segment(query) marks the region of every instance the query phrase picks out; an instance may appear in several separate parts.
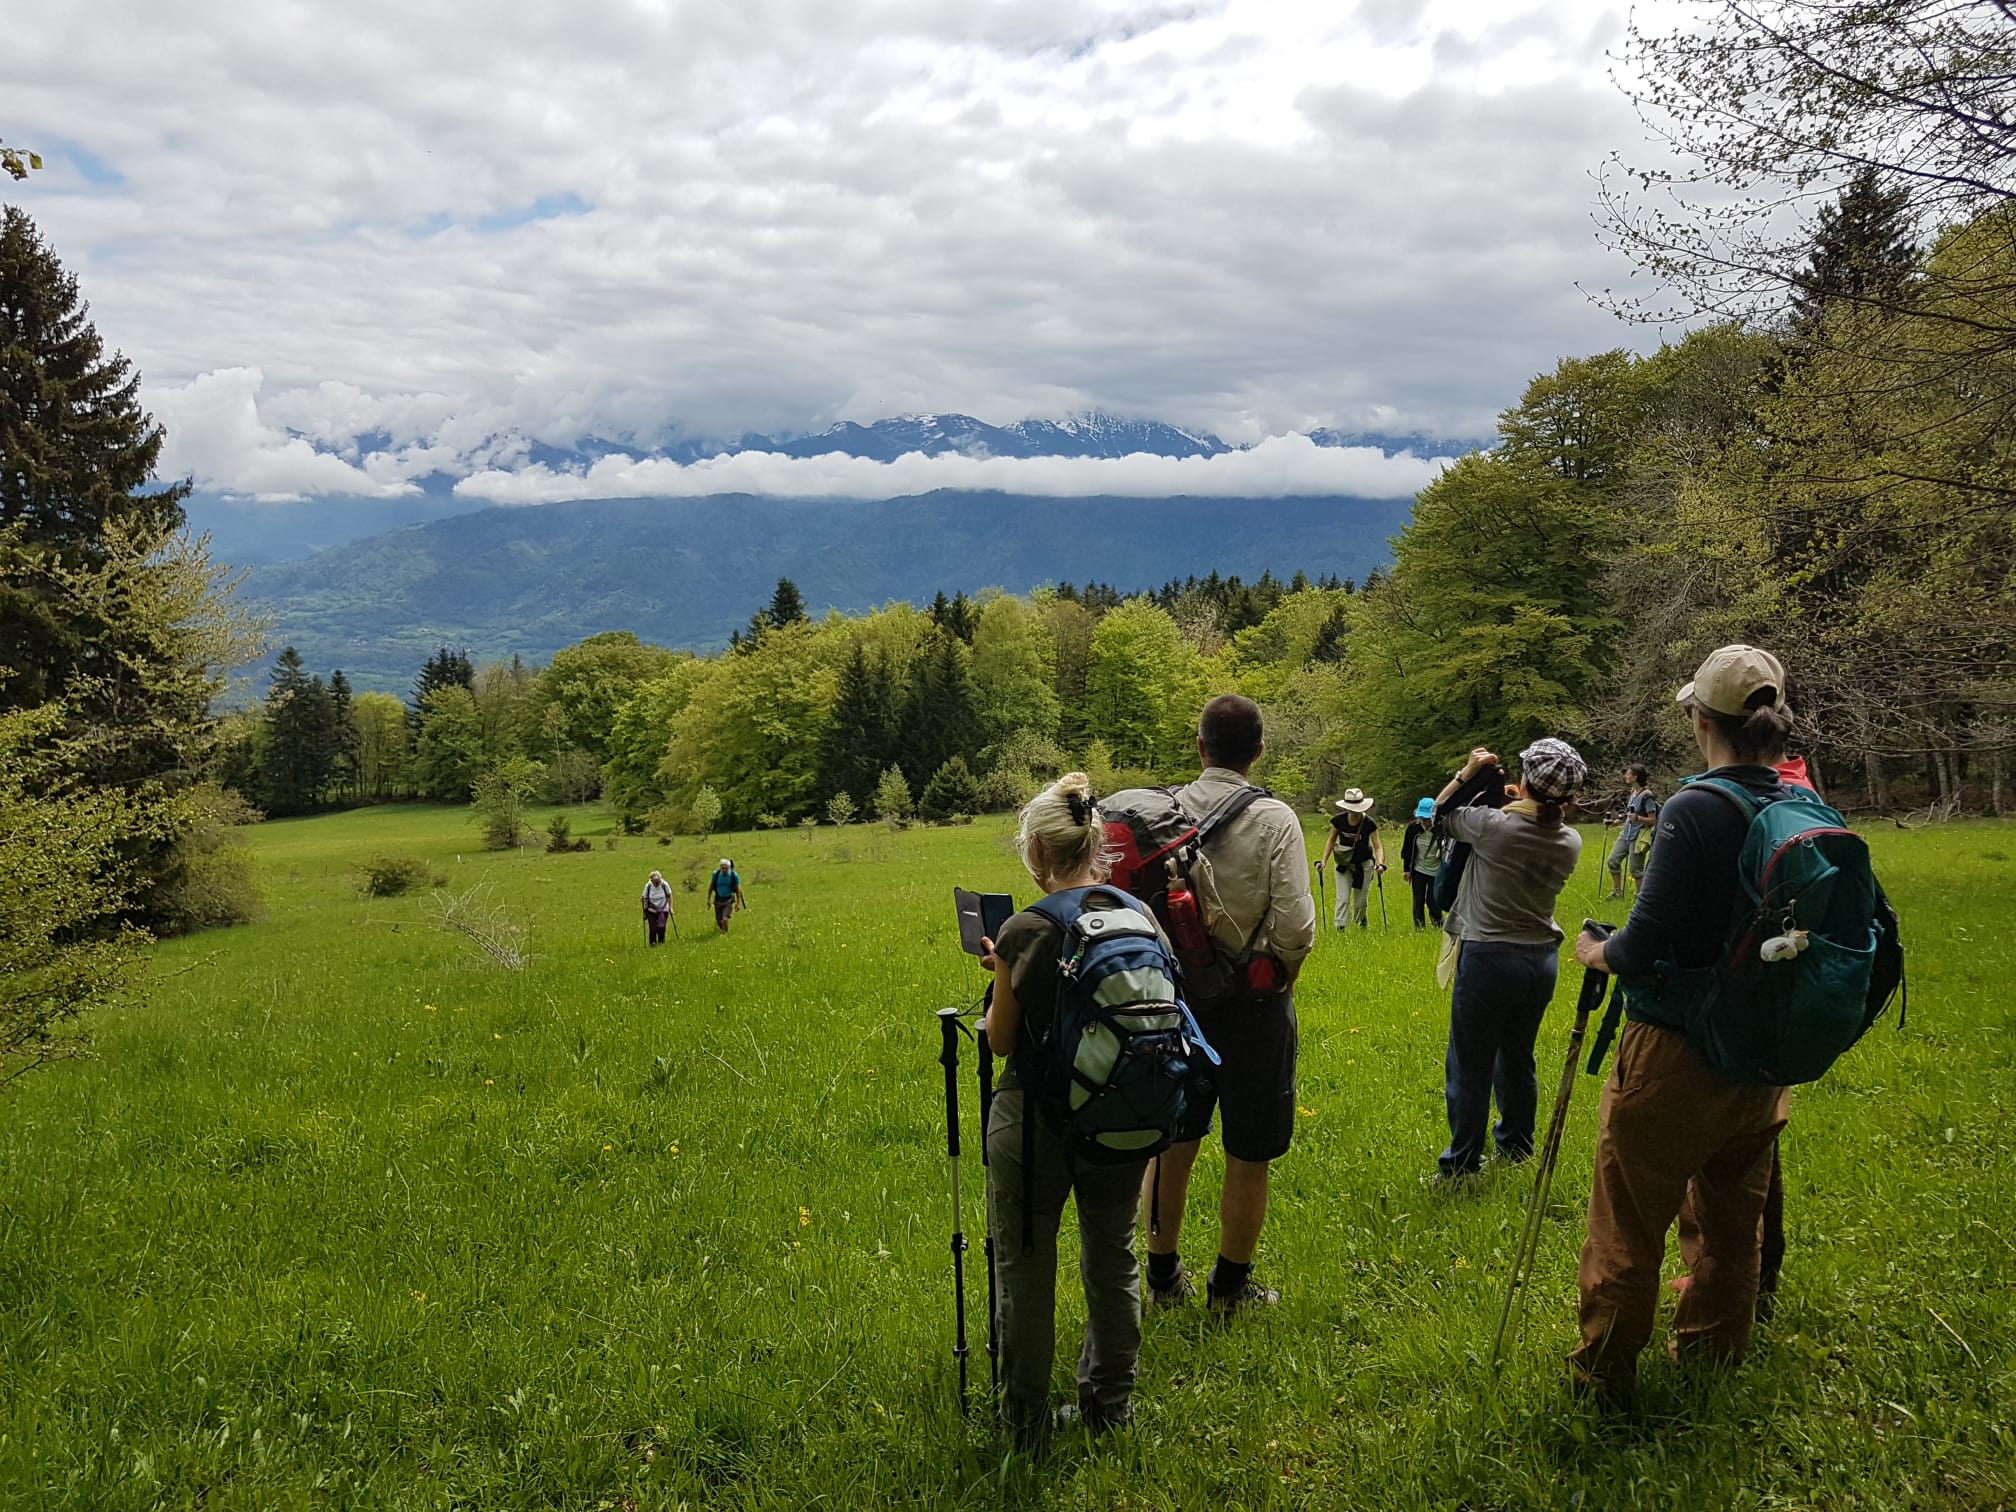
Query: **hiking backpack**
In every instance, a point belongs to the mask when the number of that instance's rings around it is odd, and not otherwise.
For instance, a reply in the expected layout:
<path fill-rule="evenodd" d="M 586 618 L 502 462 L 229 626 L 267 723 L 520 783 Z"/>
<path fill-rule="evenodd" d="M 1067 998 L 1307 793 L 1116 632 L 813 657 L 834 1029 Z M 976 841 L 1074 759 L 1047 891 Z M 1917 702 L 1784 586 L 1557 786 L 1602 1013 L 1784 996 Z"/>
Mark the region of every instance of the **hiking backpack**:
<path fill-rule="evenodd" d="M 1904 983 L 1903 957 L 1896 916 L 1874 875 L 1864 839 L 1847 828 L 1841 815 L 1806 789 L 1768 800 L 1725 778 L 1705 777 L 1696 782 L 1737 806 L 1749 825 L 1736 866 L 1743 889 L 1720 955 L 1712 966 L 1687 970 L 1662 965 L 1648 981 L 1626 981 L 1621 997 L 1650 1020 L 1681 1029 L 1705 1063 L 1736 1081 L 1784 1086 L 1816 1080 L 1866 1032 Z"/>
<path fill-rule="evenodd" d="M 1206 848 L 1214 836 L 1258 799 L 1273 796 L 1263 787 L 1249 785 L 1233 790 L 1199 821 L 1182 805 L 1173 788 L 1131 788 L 1099 800 L 1098 807 L 1105 824 L 1114 885 L 1147 905 L 1173 942 L 1190 1000 L 1207 1004 L 1226 997 L 1242 982 L 1246 959 L 1228 957 L 1213 941 L 1208 925 L 1221 910 Z"/>
<path fill-rule="evenodd" d="M 1117 888 L 1103 885 L 1051 894 L 1031 907 L 1061 930 L 1057 1001 L 1048 1028 L 1018 1063 L 1028 1093 L 1080 1157 L 1093 1164 L 1125 1164 L 1159 1154 L 1171 1141 L 1184 1111 L 1186 1087 L 1218 1060 L 1183 1001 L 1177 985 L 1178 968 L 1146 905 Z M 1025 1118 L 1025 1173 L 1033 1173 L 1033 1118 Z M 1087 897 L 1096 897 L 1112 906 L 1087 907 Z"/>

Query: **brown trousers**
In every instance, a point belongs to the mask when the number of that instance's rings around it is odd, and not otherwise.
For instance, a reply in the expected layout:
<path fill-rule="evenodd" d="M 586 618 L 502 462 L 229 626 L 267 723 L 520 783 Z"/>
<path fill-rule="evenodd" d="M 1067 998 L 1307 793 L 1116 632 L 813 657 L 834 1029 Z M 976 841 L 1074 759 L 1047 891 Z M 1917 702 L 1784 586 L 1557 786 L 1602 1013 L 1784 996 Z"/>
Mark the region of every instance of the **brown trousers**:
<path fill-rule="evenodd" d="M 1619 1035 L 1615 1074 L 1605 1083 L 1588 1223 L 1579 1269 L 1581 1346 L 1569 1357 L 1579 1377 L 1610 1389 L 1630 1386 L 1638 1356 L 1652 1336 L 1667 1234 L 1685 1203 L 1699 1226 L 1698 1245 L 1690 1243 L 1691 1278 L 1675 1314 L 1669 1346 L 1675 1359 L 1689 1354 L 1730 1361 L 1742 1358 L 1752 1329 L 1760 1269 L 1760 1221 L 1769 1185 L 1772 1149 L 1789 1113 L 1787 1089 L 1733 1082 L 1704 1064 L 1679 1033 L 1633 1021 Z"/>

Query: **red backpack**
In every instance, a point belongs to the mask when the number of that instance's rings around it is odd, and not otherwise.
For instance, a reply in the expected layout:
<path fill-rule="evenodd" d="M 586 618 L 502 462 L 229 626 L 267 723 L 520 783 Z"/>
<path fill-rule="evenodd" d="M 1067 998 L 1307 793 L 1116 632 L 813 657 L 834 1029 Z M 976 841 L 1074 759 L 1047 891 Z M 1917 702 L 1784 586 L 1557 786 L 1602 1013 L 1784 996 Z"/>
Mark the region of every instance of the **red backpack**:
<path fill-rule="evenodd" d="M 1279 986 L 1276 964 L 1266 958 L 1228 957 L 1214 942 L 1209 928 L 1219 895 L 1212 884 L 1207 846 L 1217 833 L 1260 798 L 1273 796 L 1264 788 L 1249 784 L 1233 791 L 1201 819 L 1192 816 L 1171 788 L 1131 788 L 1098 800 L 1113 861 L 1111 882 L 1147 904 L 1171 940 L 1182 969 L 1189 1002 L 1208 1005 L 1244 986 L 1258 992 L 1272 992 Z"/>

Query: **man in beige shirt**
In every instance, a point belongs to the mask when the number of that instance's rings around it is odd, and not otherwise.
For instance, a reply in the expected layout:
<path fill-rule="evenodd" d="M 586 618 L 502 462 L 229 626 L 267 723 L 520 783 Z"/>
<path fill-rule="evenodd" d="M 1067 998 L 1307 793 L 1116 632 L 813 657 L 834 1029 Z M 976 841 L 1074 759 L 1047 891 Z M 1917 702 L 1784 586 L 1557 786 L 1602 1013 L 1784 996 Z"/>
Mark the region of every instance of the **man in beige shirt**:
<path fill-rule="evenodd" d="M 1226 1170 L 1221 1194 L 1219 1254 L 1206 1286 L 1208 1306 L 1222 1314 L 1279 1301 L 1279 1293 L 1252 1280 L 1253 1260 L 1266 1211 L 1270 1162 L 1286 1152 L 1294 1134 L 1297 1031 L 1292 988 L 1299 967 L 1314 946 L 1316 918 L 1303 833 L 1294 811 L 1277 799 L 1255 800 L 1213 837 L 1209 852 L 1210 886 L 1202 902 L 1214 942 L 1229 958 L 1247 962 L 1240 984 L 1226 999 L 1191 1004 L 1206 1038 L 1223 1059 L 1210 1088 L 1192 1093 L 1174 1144 L 1151 1166 L 1144 1195 L 1149 1218 L 1149 1301 L 1158 1306 L 1178 1305 L 1196 1293 L 1177 1252 L 1190 1176 L 1215 1108 L 1222 1111 Z M 1222 695 L 1209 701 L 1201 715 L 1197 747 L 1205 770 L 1175 796 L 1199 820 L 1242 785 L 1263 749 L 1263 724 L 1257 704 L 1236 695 Z"/>

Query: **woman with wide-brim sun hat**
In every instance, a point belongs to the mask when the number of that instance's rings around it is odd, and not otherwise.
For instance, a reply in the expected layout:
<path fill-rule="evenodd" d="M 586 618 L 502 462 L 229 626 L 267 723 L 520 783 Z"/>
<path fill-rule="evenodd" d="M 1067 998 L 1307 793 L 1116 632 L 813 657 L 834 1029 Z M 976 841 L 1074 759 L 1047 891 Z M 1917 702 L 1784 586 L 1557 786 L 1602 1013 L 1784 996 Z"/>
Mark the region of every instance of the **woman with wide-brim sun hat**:
<path fill-rule="evenodd" d="M 1386 870 L 1382 842 L 1377 838 L 1378 823 L 1370 817 L 1376 802 L 1356 787 L 1350 787 L 1336 803 L 1339 813 L 1332 817 L 1324 851 L 1316 866 L 1319 873 L 1337 852 L 1337 904 L 1334 919 L 1335 927 L 1342 930 L 1351 919 L 1362 928 L 1368 927 L 1370 890 L 1377 873 Z"/>

